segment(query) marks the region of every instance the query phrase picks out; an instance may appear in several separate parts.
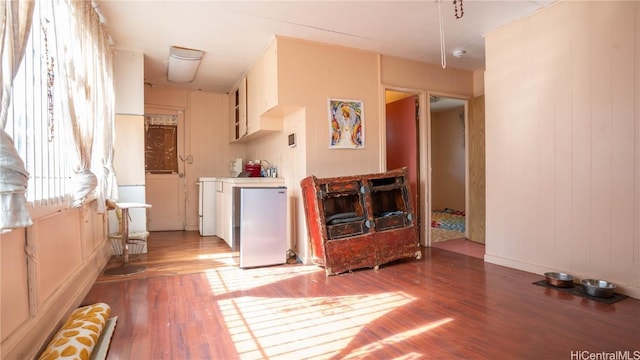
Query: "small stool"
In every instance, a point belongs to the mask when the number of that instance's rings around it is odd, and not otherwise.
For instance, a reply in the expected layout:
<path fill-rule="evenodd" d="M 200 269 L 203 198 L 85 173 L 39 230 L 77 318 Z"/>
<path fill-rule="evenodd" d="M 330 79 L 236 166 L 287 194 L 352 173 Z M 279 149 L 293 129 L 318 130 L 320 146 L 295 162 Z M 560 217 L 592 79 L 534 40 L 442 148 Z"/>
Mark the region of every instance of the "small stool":
<path fill-rule="evenodd" d="M 151 204 L 139 203 L 119 203 L 112 200 L 107 200 L 106 204 L 108 209 L 113 209 L 121 213 L 118 217 L 119 221 L 119 234 L 110 234 L 109 238 L 120 238 L 122 249 L 123 262 L 121 266 L 105 270 L 104 274 L 106 275 L 119 276 L 142 272 L 146 270 L 146 266 L 142 265 L 131 265 L 129 262 L 129 247 L 130 243 L 129 224 L 129 209 L 134 208 L 150 208 Z M 139 234 L 135 237 L 140 240 Z M 148 231 L 145 235 L 148 236 Z"/>

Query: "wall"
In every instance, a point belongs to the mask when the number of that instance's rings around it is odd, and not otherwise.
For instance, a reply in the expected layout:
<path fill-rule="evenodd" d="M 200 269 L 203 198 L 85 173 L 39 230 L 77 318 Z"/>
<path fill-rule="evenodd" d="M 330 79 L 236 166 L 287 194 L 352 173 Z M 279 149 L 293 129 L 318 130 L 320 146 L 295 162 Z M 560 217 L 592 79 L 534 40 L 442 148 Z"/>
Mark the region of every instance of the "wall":
<path fill-rule="evenodd" d="M 432 156 L 432 209 L 437 210 L 448 208 L 464 211 L 466 206 L 465 201 L 465 127 L 464 118 L 460 118 L 459 114 L 464 113 L 464 106 L 453 110 L 431 113 L 431 136 L 432 142 L 431 146 Z"/>
<path fill-rule="evenodd" d="M 640 298 L 640 2 L 611 1 L 593 2 L 559 2 L 530 17 L 499 29 L 486 37 L 485 99 L 486 105 L 487 234 L 485 259 L 490 262 L 538 273 L 551 270 L 569 272 L 578 278 L 601 277 L 619 285 L 621 292 Z"/>
<path fill-rule="evenodd" d="M 279 97 L 280 104 L 304 107 L 306 114 L 306 142 L 307 158 L 298 160 L 306 163 L 307 173 L 322 177 L 362 174 L 381 170 L 380 147 L 380 129 L 381 99 L 378 74 L 379 63 L 377 54 L 358 50 L 287 38 L 278 38 L 278 68 L 280 92 Z M 363 103 L 365 144 L 363 149 L 356 150 L 340 149 L 329 149 L 329 125 L 328 98 L 361 100 Z"/>
<path fill-rule="evenodd" d="M 442 69 L 440 65 L 428 64 L 400 58 L 382 55 L 381 58 L 380 82 L 386 86 L 435 92 L 440 94 L 459 95 L 456 97 L 471 97 L 474 93 L 474 73 L 467 70 L 452 68 Z"/>
<path fill-rule="evenodd" d="M 86 204 L 80 209 L 67 209 L 44 216 L 36 217 L 32 226 L 26 229 L 19 229 L 0 235 L 0 264 L 1 268 L 0 297 L 0 337 L 2 342 L 0 346 L 0 356 L 4 359 L 20 359 L 33 358 L 70 312 L 78 306 L 106 264 L 111 255 L 111 249 L 106 237 L 106 220 L 103 214 L 96 214 L 95 202 Z"/>

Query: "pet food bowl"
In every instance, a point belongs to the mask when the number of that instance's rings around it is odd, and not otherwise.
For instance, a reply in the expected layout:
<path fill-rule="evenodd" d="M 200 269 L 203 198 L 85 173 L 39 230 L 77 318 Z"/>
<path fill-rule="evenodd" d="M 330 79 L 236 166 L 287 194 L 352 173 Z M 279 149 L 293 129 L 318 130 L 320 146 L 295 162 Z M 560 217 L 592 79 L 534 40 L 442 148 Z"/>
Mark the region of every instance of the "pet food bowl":
<path fill-rule="evenodd" d="M 583 287 L 586 294 L 596 297 L 609 297 L 613 296 L 613 292 L 616 287 L 616 285 L 607 281 L 603 280 L 593 279 L 583 279 L 582 282 Z"/>
<path fill-rule="evenodd" d="M 572 287 L 574 278 L 573 276 L 565 273 L 557 272 L 546 272 L 545 275 L 545 279 L 548 284 L 556 287 L 565 288 Z"/>

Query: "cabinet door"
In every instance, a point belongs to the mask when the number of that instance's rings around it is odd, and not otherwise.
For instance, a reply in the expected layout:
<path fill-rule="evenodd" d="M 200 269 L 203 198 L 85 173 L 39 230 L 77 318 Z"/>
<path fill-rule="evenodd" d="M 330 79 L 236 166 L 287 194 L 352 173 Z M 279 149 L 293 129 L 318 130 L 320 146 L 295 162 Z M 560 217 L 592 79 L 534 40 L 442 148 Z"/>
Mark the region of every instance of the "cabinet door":
<path fill-rule="evenodd" d="M 239 96 L 238 89 L 233 89 L 229 94 L 229 142 L 233 142 L 237 140 L 236 131 L 236 113 L 237 105 L 239 100 Z"/>
<path fill-rule="evenodd" d="M 221 228 L 218 236 L 222 238 L 230 247 L 232 247 L 233 241 L 233 236 L 232 232 L 233 228 L 233 209 L 232 194 L 233 188 L 229 183 L 221 183 L 222 191 L 218 194 L 221 194 L 222 201 L 221 202 L 220 221 L 221 219 Z"/>
<path fill-rule="evenodd" d="M 247 83 L 246 78 L 243 78 L 239 84 L 230 94 L 230 135 L 230 142 L 239 140 L 247 134 L 247 105 L 246 101 L 247 97 Z"/>
<path fill-rule="evenodd" d="M 224 211 L 223 197 L 222 186 L 222 182 L 216 182 L 215 205 L 216 206 L 215 213 L 215 221 L 216 235 L 221 238 L 223 238 L 225 232 L 224 223 L 225 216 Z"/>
<path fill-rule="evenodd" d="M 367 268 L 372 268 L 378 265 L 376 254 L 376 246 L 373 235 L 366 235 L 362 236 L 356 236 L 343 239 L 326 241 L 325 245 L 326 257 L 325 272 L 329 275 L 337 274 L 354 269 Z"/>
<path fill-rule="evenodd" d="M 238 102 L 239 100 L 238 109 L 238 129 L 239 135 L 238 139 L 244 137 L 247 133 L 248 128 L 247 127 L 247 107 L 246 103 L 247 91 L 247 82 L 246 78 L 243 78 L 238 88 Z"/>
<path fill-rule="evenodd" d="M 277 62 L 277 56 L 275 43 L 273 43 L 261 56 L 248 74 L 247 97 L 247 134 L 252 135 L 261 132 L 278 131 L 282 129 L 282 120 L 268 116 L 264 114 L 278 105 L 278 85 Z"/>
<path fill-rule="evenodd" d="M 416 226 L 409 226 L 407 227 L 386 231 L 376 232 L 374 241 L 376 250 L 378 264 L 384 264 L 394 260 L 413 257 L 420 259 L 421 255 L 420 249 L 418 243 L 418 238 Z"/>

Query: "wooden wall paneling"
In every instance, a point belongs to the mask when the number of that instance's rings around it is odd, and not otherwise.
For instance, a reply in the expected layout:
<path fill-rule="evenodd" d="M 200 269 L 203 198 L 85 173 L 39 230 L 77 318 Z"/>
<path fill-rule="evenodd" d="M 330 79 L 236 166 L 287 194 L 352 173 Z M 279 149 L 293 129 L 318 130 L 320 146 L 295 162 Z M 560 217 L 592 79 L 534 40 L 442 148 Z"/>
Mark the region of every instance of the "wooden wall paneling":
<path fill-rule="evenodd" d="M 510 136 L 511 123 L 497 120 L 507 116 L 510 106 L 511 89 L 506 81 L 510 75 L 509 58 L 502 55 L 508 47 L 509 33 L 501 32 L 487 38 L 486 44 L 487 52 L 495 55 L 487 58 L 487 69 L 485 73 L 485 113 L 494 115 L 485 118 L 485 132 L 486 212 L 486 242 L 485 253 L 497 256 L 504 253 L 505 241 L 508 237 L 507 233 L 512 224 L 501 221 L 501 209 L 509 206 L 509 197 L 505 191 L 510 185 L 511 181 L 510 177 L 511 167 L 508 148 Z M 491 223 L 496 224 L 502 223 L 502 226 L 491 227 Z"/>
<path fill-rule="evenodd" d="M 548 13 L 543 13 L 534 24 L 540 34 L 535 37 L 535 52 L 540 55 L 546 49 L 548 55 L 539 57 L 534 66 L 538 69 L 535 73 L 546 73 L 546 76 L 537 76 L 537 117 L 536 121 L 539 135 L 537 150 L 538 155 L 536 160 L 538 168 L 538 176 L 537 191 L 538 205 L 536 209 L 536 232 L 534 241 L 536 245 L 536 255 L 535 262 L 544 263 L 548 258 L 553 257 L 553 250 L 556 218 L 554 205 L 556 200 L 555 182 L 556 158 L 555 125 L 554 110 L 556 101 L 553 96 L 556 80 L 555 76 L 557 72 L 555 67 L 557 50 L 560 45 L 555 41 L 546 41 L 554 33 L 553 24 L 553 17 Z"/>
<path fill-rule="evenodd" d="M 571 103 L 577 105 L 572 107 L 572 119 L 573 131 L 570 140 L 572 144 L 572 206 L 571 211 L 572 217 L 571 230 L 572 236 L 571 241 L 572 247 L 571 258 L 572 264 L 571 268 L 582 269 L 589 269 L 589 256 L 590 250 L 588 244 L 591 220 L 589 216 L 591 203 L 590 190 L 590 165 L 591 151 L 590 147 L 591 125 L 591 116 L 590 109 L 582 104 L 589 104 L 591 100 L 590 96 L 591 88 L 590 48 L 589 9 L 587 5 L 582 3 L 575 3 L 571 8 L 574 15 L 573 20 L 570 24 L 572 28 L 571 54 L 573 63 L 572 72 L 572 96 Z"/>
<path fill-rule="evenodd" d="M 637 291 L 639 284 L 640 202 L 638 192 L 639 141 L 638 124 L 640 42 L 637 38 L 640 18 L 637 2 L 560 2 L 532 16 L 502 28 L 486 38 L 487 59 L 486 84 L 487 142 L 487 244 L 485 257 L 488 261 L 529 271 L 542 272 L 554 269 L 570 272 L 582 278 L 596 276 L 616 282 L 629 292 Z"/>
<path fill-rule="evenodd" d="M 590 103 L 596 105 L 591 107 L 591 117 L 592 127 L 590 135 L 591 148 L 590 177 L 591 181 L 590 196 L 592 200 L 590 211 L 589 232 L 589 240 L 591 271 L 594 275 L 606 273 L 610 266 L 611 230 L 611 179 L 612 169 L 611 165 L 612 157 L 611 148 L 612 144 L 611 109 L 612 86 L 611 81 L 611 29 L 610 6 L 601 7 L 599 2 L 592 2 L 591 7 L 592 14 L 601 14 L 605 16 L 592 16 L 590 29 L 591 41 L 590 45 L 591 73 L 592 82 L 590 96 Z"/>
<path fill-rule="evenodd" d="M 62 287 L 73 273 L 82 265 L 80 214 L 80 210 L 74 209 L 65 211 L 63 216 L 53 215 L 34 222 L 36 241 L 37 261 L 36 265 L 38 302 L 38 306 L 42 306 L 44 302 L 48 300 L 56 290 Z"/>
<path fill-rule="evenodd" d="M 640 19 L 634 12 L 634 7 L 640 7 L 638 2 L 629 2 L 618 8 L 612 16 L 611 31 L 611 39 L 616 39 L 613 45 L 610 57 L 611 61 L 611 80 L 612 84 L 611 109 L 612 137 L 611 149 L 612 153 L 611 194 L 612 205 L 611 214 L 611 257 L 619 265 L 611 267 L 612 277 L 622 279 L 626 282 L 631 283 L 638 278 L 637 273 L 634 277 L 634 253 L 627 250 L 634 248 L 634 227 L 629 225 L 634 223 L 634 199 L 630 194 L 636 192 L 639 187 L 633 173 L 638 167 L 639 159 L 634 152 L 634 131 L 638 126 L 639 119 L 634 113 L 634 98 L 637 75 L 640 71 L 635 55 L 640 51 L 640 45 L 634 50 L 634 44 L 640 36 Z M 627 25 L 634 23 L 634 15 L 636 32 L 630 32 Z M 635 69 L 635 76 L 630 76 L 628 69 Z M 623 42 L 625 46 L 615 46 L 615 42 Z M 639 214 L 635 212 L 636 222 Z"/>
<path fill-rule="evenodd" d="M 525 259 L 531 257 L 536 251 L 537 228 L 536 224 L 537 218 L 539 173 L 538 148 L 539 138 L 537 121 L 537 89 L 538 77 L 530 77 L 531 74 L 538 70 L 529 59 L 535 55 L 537 51 L 534 41 L 521 41 L 522 38 L 538 29 L 529 22 L 522 22 L 516 27 L 518 36 L 511 39 L 511 46 L 516 49 L 515 62 L 520 65 L 514 70 L 516 78 L 530 78 L 516 87 L 513 96 L 521 101 L 515 101 L 510 105 L 512 113 L 509 117 L 513 124 L 511 136 L 514 140 L 511 145 L 510 152 L 512 157 L 513 181 L 510 187 L 512 198 L 511 211 L 508 212 L 509 221 L 515 224 L 509 238 L 518 238 L 518 242 L 508 241 L 509 252 L 517 259 Z"/>
<path fill-rule="evenodd" d="M 485 149 L 485 115 L 484 96 L 478 96 L 469 100 L 468 105 L 468 155 L 469 207 L 467 216 L 468 238 L 473 241 L 481 243 L 485 243 Z"/>
<path fill-rule="evenodd" d="M 572 66 L 571 47 L 565 45 L 571 43 L 571 26 L 566 26 L 566 19 L 571 17 L 571 8 L 562 4 L 558 6 L 558 11 L 555 15 L 552 27 L 553 35 L 550 42 L 557 56 L 553 57 L 554 66 L 552 91 L 548 95 L 549 103 L 545 104 L 554 112 L 551 116 L 555 119 L 555 155 L 555 199 L 553 212 L 555 218 L 554 241 L 549 256 L 551 264 L 557 264 L 559 269 L 567 269 L 571 268 L 572 208 L 572 141 L 567 140 L 572 138 L 572 94 L 571 90 Z"/>
<path fill-rule="evenodd" d="M 27 258 L 25 254 L 26 245 L 26 230 L 22 229 L 18 229 L 1 235 L 0 236 L 0 312 L 2 315 L 0 325 L 0 341 L 4 342 L 21 323 L 27 320 L 30 315 L 29 301 L 28 272 Z"/>
<path fill-rule="evenodd" d="M 554 100 L 550 101 L 548 96 L 555 80 L 550 75 L 544 76 L 535 76 L 533 84 L 534 88 L 530 101 L 535 110 L 531 119 L 536 137 L 532 139 L 530 150 L 531 162 L 535 165 L 531 172 L 532 187 L 531 196 L 534 207 L 531 211 L 531 216 L 528 229 L 531 235 L 529 239 L 532 245 L 529 250 L 531 258 L 537 263 L 543 263 L 550 256 L 553 239 L 553 231 L 555 218 L 553 214 L 553 204 L 555 200 L 555 191 L 554 177 L 555 163 L 554 120 L 551 116 Z M 526 31 L 532 31 L 536 28 L 536 35 L 531 39 L 530 56 L 537 60 L 530 62 L 530 71 L 534 74 L 541 74 L 553 69 L 552 60 L 555 49 L 552 44 L 548 44 L 547 40 L 551 19 L 547 13 L 530 22 Z M 539 54 L 549 54 L 544 56 Z"/>
<path fill-rule="evenodd" d="M 635 251 L 633 264 L 635 264 L 634 268 L 630 275 L 634 279 L 640 279 L 640 246 L 635 245 L 640 242 L 640 222 L 637 217 L 640 217 L 640 191 L 636 190 L 640 188 L 640 146 L 635 145 L 635 159 L 634 163 L 635 173 L 634 180 L 635 178 L 634 190 L 635 197 L 634 214 L 635 218 L 634 235 L 634 247 Z M 636 60 L 634 68 L 636 73 L 635 88 L 635 137 L 634 144 L 640 144 L 640 106 L 637 104 L 640 104 L 640 2 L 635 2 L 636 7 L 635 26 L 635 34 L 636 38 L 635 51 L 635 58 Z"/>

